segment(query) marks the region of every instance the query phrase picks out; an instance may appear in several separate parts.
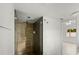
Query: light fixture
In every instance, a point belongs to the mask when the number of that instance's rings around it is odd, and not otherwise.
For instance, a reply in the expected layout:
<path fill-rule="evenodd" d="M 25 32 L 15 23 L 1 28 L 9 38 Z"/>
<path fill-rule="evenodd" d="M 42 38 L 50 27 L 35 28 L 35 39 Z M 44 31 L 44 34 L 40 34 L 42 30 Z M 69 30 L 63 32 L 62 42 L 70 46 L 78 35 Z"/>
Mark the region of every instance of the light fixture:
<path fill-rule="evenodd" d="M 71 25 L 76 23 L 76 20 L 70 20 L 67 22 L 66 23 L 67 27 L 69 25 Z"/>
<path fill-rule="evenodd" d="M 28 18 L 31 18 L 29 15 Z"/>

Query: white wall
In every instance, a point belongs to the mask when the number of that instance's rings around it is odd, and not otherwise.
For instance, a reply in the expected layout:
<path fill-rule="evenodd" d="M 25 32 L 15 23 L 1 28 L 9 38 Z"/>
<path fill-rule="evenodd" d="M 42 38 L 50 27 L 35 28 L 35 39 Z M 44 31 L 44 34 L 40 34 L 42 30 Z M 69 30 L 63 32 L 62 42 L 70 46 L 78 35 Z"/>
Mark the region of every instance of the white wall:
<path fill-rule="evenodd" d="M 43 54 L 46 55 L 57 55 L 61 54 L 61 45 L 62 47 L 61 42 L 62 42 L 60 32 L 61 34 L 61 23 L 60 19 L 58 19 L 48 18 L 44 17 L 43 22 Z M 46 18 L 46 22 L 45 20 Z M 49 23 L 46 23 L 47 22 Z"/>
<path fill-rule="evenodd" d="M 79 13 L 76 17 L 77 21 L 77 53 L 79 56 Z"/>
<path fill-rule="evenodd" d="M 7 27 L 5 28 L 0 27 L 0 53 L 1 55 L 10 54 L 14 54 L 14 13 L 13 4 L 7 4 L 5 3 L 3 4 L 4 3 L 0 4 L 0 26 Z M 9 29 L 6 29 L 7 28 Z"/>

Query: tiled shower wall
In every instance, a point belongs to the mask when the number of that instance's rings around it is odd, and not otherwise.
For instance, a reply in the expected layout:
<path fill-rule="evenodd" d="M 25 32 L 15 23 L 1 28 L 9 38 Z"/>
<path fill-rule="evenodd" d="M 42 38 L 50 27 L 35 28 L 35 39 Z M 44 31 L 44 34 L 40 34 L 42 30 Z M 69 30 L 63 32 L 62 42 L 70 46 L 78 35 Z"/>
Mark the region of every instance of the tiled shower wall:
<path fill-rule="evenodd" d="M 32 55 L 36 54 L 34 55 L 39 55 L 43 53 L 43 31 L 42 33 L 43 29 L 41 26 L 43 26 L 43 18 L 38 19 L 35 23 L 21 22 L 16 22 L 16 41 L 17 39 L 16 44 L 17 44 L 16 49 L 17 54 L 21 54 L 30 55 L 34 54 Z M 35 32 L 35 33 L 34 34 L 34 32 Z"/>
<path fill-rule="evenodd" d="M 25 51 L 26 43 L 26 33 L 25 35 L 26 29 L 25 31 L 26 27 L 27 27 L 25 22 L 22 22 L 16 21 L 16 54 L 23 54 L 24 49 Z"/>
<path fill-rule="evenodd" d="M 26 33 L 26 38 L 27 36 L 26 41 L 26 48 L 25 53 L 29 54 L 33 54 L 33 23 L 28 23 L 27 21 Z"/>
<path fill-rule="evenodd" d="M 33 24 L 32 23 L 24 22 L 16 21 L 16 54 L 33 54 Z"/>
<path fill-rule="evenodd" d="M 34 54 L 38 55 L 42 55 L 43 53 L 43 17 L 39 18 L 33 25 L 33 29 L 35 33 L 33 35 L 33 43 L 34 47 L 33 45 L 34 53 Z"/>
<path fill-rule="evenodd" d="M 33 36 L 33 41 L 34 45 L 33 50 L 34 48 L 34 54 L 40 54 L 40 24 L 39 23 L 41 22 L 38 21 L 33 24 L 33 29 L 35 32 Z"/>

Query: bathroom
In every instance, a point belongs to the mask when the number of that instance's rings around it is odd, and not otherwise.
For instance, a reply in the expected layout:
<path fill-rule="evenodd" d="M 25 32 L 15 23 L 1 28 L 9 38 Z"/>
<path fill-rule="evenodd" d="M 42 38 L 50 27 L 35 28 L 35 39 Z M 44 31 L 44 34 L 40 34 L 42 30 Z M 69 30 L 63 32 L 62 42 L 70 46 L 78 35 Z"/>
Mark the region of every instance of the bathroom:
<path fill-rule="evenodd" d="M 79 4 L 77 3 L 75 4 L 74 2 L 73 4 L 69 3 L 54 3 L 56 4 L 52 3 L 35 3 L 37 4 L 33 3 L 15 3 L 9 4 L 10 3 L 6 4 L 0 4 L 0 11 L 1 9 L 0 14 L 1 12 L 0 20 L 1 18 L 0 27 L 0 37 L 1 35 L 0 40 L 1 38 L 0 45 L 0 54 L 3 55 L 7 54 L 10 55 L 78 55 L 79 53 L 79 45 L 78 47 L 79 43 L 79 22 L 78 18 L 79 20 L 78 14 L 79 16 Z"/>

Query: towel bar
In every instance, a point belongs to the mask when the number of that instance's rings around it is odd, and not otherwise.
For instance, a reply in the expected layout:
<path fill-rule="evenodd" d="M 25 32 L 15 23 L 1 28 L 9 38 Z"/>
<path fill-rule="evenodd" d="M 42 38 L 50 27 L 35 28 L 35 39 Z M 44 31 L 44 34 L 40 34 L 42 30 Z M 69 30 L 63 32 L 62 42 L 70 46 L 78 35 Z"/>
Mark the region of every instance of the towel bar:
<path fill-rule="evenodd" d="M 9 28 L 2 26 L 0 26 L 2 28 L 4 28 L 10 30 Z"/>

